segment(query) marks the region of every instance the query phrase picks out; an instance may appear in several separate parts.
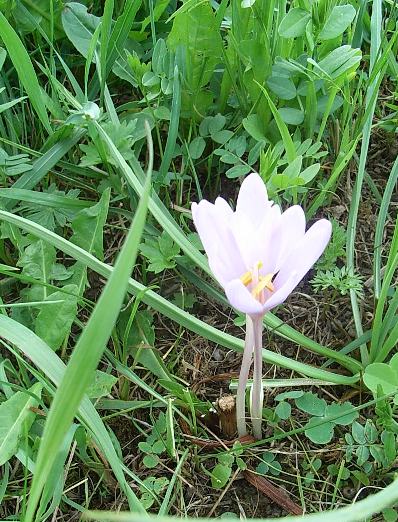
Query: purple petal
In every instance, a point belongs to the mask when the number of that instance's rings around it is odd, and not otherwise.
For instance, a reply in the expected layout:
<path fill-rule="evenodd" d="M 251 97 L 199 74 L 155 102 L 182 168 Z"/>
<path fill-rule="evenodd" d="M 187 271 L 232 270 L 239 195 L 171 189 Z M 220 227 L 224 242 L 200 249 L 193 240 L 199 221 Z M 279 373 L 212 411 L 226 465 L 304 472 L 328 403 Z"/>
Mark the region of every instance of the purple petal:
<path fill-rule="evenodd" d="M 228 203 L 225 199 L 221 197 L 217 197 L 215 201 L 215 206 L 223 215 L 226 220 L 230 219 L 234 212 Z"/>
<path fill-rule="evenodd" d="M 264 306 L 253 297 L 247 288 L 243 284 L 239 279 L 235 279 L 227 284 L 224 289 L 228 300 L 233 308 L 241 312 L 251 315 L 263 313 Z"/>
<path fill-rule="evenodd" d="M 308 272 L 321 255 L 330 239 L 332 228 L 330 222 L 325 219 L 321 219 L 314 224 L 306 233 L 299 243 L 293 248 L 281 266 L 280 270 L 274 282 L 276 290 L 273 294 L 267 301 L 265 307 L 269 310 L 283 302 Z"/>
<path fill-rule="evenodd" d="M 274 270 L 274 258 L 278 251 L 275 247 L 273 236 L 278 237 L 273 230 L 279 230 L 279 222 L 281 215 L 280 207 L 277 205 L 269 205 L 264 214 L 262 221 L 258 226 L 254 226 L 248 216 L 244 214 L 236 212 L 233 216 L 231 222 L 231 228 L 232 228 L 243 259 L 246 265 L 247 269 L 250 269 L 260 261 L 263 263 L 262 274 L 269 273 Z M 279 238 L 276 242 L 278 245 Z"/>
<path fill-rule="evenodd" d="M 274 259 L 275 265 L 272 271 L 278 271 L 289 254 L 302 239 L 305 233 L 305 229 L 306 223 L 304 211 L 298 204 L 294 206 L 290 207 L 281 215 L 279 222 L 279 226 L 275 228 L 273 240 L 274 244 L 274 250 L 277 254 Z"/>
<path fill-rule="evenodd" d="M 219 282 L 223 286 L 230 280 L 240 277 L 246 270 L 233 234 L 225 217 L 225 207 L 221 209 L 203 199 L 199 204 L 193 203 L 191 208 L 193 220 L 209 260 L 209 265 L 212 271 Z"/>
<path fill-rule="evenodd" d="M 268 199 L 266 187 L 260 176 L 256 173 L 252 173 L 245 178 L 241 186 L 238 196 L 236 208 L 236 213 L 246 215 L 252 224 L 257 227 L 261 224 L 266 213 L 271 204 Z"/>

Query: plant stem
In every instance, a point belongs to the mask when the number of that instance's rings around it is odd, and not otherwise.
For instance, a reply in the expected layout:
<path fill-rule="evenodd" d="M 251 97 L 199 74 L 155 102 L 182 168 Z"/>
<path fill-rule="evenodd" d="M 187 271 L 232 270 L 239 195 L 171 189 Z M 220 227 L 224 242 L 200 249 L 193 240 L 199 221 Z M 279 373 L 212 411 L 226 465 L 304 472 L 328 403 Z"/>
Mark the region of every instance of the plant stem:
<path fill-rule="evenodd" d="M 251 413 L 253 433 L 254 437 L 258 439 L 262 439 L 262 432 L 261 428 L 262 422 L 263 395 L 262 374 L 262 327 L 263 329 L 262 317 L 252 317 L 254 337 L 254 363 L 253 384 L 251 396 Z"/>
<path fill-rule="evenodd" d="M 246 317 L 246 328 L 245 343 L 238 385 L 236 400 L 236 411 L 238 435 L 240 437 L 247 435 L 245 415 L 245 402 L 246 386 L 252 361 L 252 357 L 254 342 L 253 322 L 251 318 L 248 314 Z"/>

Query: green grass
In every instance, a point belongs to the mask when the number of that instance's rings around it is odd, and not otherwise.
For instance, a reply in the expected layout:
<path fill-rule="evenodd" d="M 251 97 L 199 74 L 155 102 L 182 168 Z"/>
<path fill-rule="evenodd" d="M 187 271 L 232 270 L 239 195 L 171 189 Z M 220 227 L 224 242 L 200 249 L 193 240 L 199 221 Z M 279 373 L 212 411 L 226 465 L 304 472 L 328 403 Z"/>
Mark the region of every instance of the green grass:
<path fill-rule="evenodd" d="M 251 489 L 247 499 L 236 477 L 246 467 L 285 489 L 310 520 L 395 520 L 398 498 L 394 467 L 398 452 L 396 344 L 398 340 L 397 310 L 398 222 L 396 217 L 397 153 L 397 13 L 395 3 L 279 0 L 201 2 L 168 0 L 107 0 L 101 3 L 19 0 L 0 3 L 0 424 L 11 428 L 0 430 L 0 519 L 33 522 L 64 520 L 81 515 L 86 520 L 168 520 L 238 514 L 271 520 L 251 499 L 264 494 Z M 244 341 L 243 316 L 232 309 L 212 273 L 191 219 L 190 204 L 203 198 L 213 201 L 220 194 L 234 205 L 240 183 L 249 172 L 259 172 L 272 199 L 283 208 L 299 203 L 308 219 L 334 218 L 334 237 L 323 258 L 287 302 L 264 316 L 264 439 L 253 444 L 204 448 L 203 443 L 226 438 L 209 419 L 217 398 L 228 390 L 234 395 Z M 322 292 L 313 293 L 316 281 L 322 281 Z"/>

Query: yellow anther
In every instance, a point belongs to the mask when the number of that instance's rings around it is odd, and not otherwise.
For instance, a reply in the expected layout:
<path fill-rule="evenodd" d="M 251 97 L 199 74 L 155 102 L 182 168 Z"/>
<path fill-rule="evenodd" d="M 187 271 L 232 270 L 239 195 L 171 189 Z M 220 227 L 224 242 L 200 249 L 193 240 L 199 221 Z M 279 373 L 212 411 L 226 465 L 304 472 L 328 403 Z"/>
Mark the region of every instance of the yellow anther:
<path fill-rule="evenodd" d="M 250 271 L 248 271 L 240 277 L 240 279 L 245 286 L 249 285 L 252 281 L 252 272 Z"/>
<path fill-rule="evenodd" d="M 253 270 L 249 270 L 240 277 L 240 279 L 245 286 L 248 286 L 253 280 Z M 254 269 L 258 271 L 259 270 L 262 268 L 263 264 L 260 260 L 259 262 L 257 262 L 254 268 Z"/>
<path fill-rule="evenodd" d="M 253 288 L 251 294 L 255 297 L 259 296 L 259 295 L 266 287 L 269 291 L 273 292 L 274 290 L 274 286 L 272 282 L 272 279 L 274 274 L 270 273 L 272 274 L 268 274 L 265 276 L 260 276 L 260 279 L 258 284 Z"/>

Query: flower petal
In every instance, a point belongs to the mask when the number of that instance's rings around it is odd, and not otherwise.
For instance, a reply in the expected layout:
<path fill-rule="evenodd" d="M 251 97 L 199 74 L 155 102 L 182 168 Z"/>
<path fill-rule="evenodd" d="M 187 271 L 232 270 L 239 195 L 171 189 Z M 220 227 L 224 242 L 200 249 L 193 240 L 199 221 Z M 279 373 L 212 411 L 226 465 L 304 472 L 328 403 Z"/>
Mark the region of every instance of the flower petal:
<path fill-rule="evenodd" d="M 223 215 L 226 220 L 230 219 L 234 212 L 228 203 L 225 199 L 221 197 L 217 197 L 215 201 L 215 206 Z"/>
<path fill-rule="evenodd" d="M 301 206 L 297 205 L 294 205 L 282 213 L 277 227 L 275 227 L 272 240 L 275 248 L 271 249 L 275 253 L 274 262 L 275 264 L 273 270 L 275 272 L 279 270 L 284 261 L 292 250 L 302 239 L 305 233 L 306 220 L 304 212 Z"/>
<path fill-rule="evenodd" d="M 241 186 L 238 196 L 236 208 L 236 213 L 245 215 L 249 219 L 253 226 L 258 227 L 262 222 L 266 212 L 272 203 L 268 200 L 268 196 L 265 184 L 261 178 L 257 173 L 252 173 L 245 178 Z"/>
<path fill-rule="evenodd" d="M 265 305 L 268 310 L 282 303 L 304 277 L 321 255 L 330 239 L 332 227 L 330 222 L 325 219 L 321 219 L 314 224 L 306 233 L 302 239 L 291 251 L 281 266 L 280 270 L 274 281 L 274 285 L 276 290 L 273 294 L 267 301 Z"/>
<path fill-rule="evenodd" d="M 263 313 L 264 306 L 253 297 L 249 291 L 239 279 L 235 279 L 227 284 L 224 289 L 228 300 L 232 307 L 243 313 L 245 313 L 250 315 Z"/>
<path fill-rule="evenodd" d="M 240 277 L 246 270 L 233 234 L 225 217 L 225 207 L 221 209 L 203 199 L 199 204 L 193 203 L 191 208 L 194 223 L 200 237 L 208 258 L 210 267 L 215 276 L 223 287 L 230 280 Z"/>

